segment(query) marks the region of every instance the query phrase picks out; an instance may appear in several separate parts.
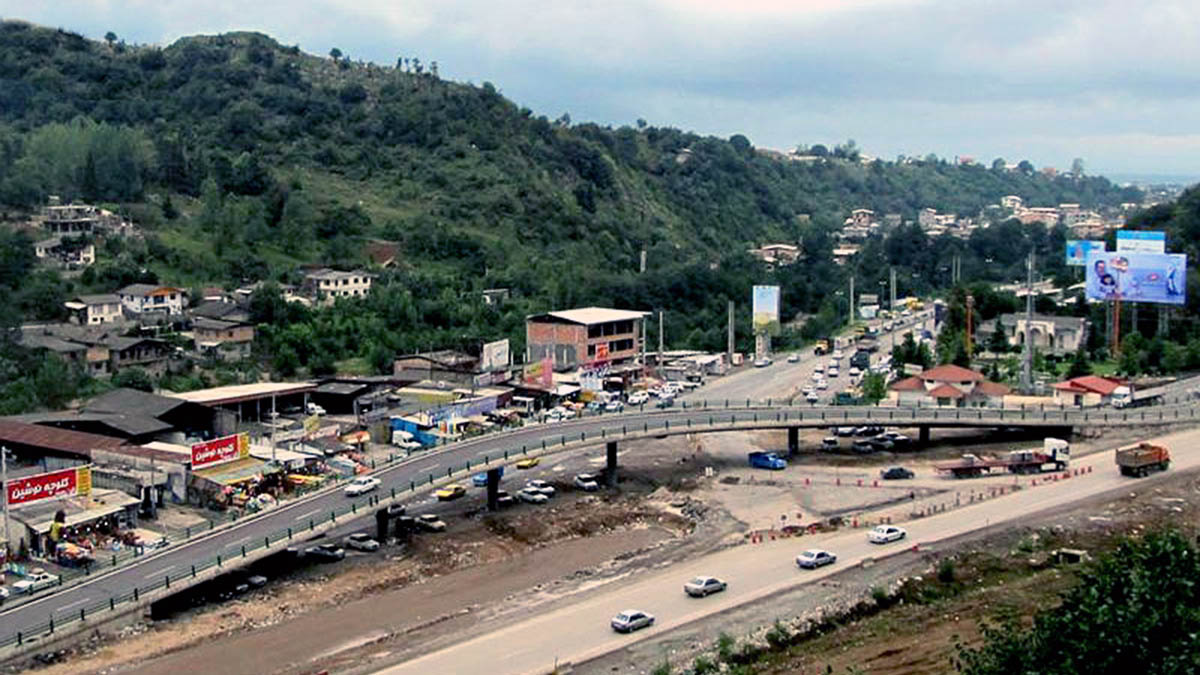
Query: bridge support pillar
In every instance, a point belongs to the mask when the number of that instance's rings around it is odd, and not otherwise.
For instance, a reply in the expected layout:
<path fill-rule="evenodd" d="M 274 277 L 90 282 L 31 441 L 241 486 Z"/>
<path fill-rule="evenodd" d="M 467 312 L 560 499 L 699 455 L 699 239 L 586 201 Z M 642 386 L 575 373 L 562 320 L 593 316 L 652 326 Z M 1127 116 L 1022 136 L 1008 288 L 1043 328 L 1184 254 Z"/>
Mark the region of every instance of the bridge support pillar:
<path fill-rule="evenodd" d="M 788 451 L 790 455 L 796 455 L 799 451 L 799 427 L 788 427 Z"/>
<path fill-rule="evenodd" d="M 919 426 L 919 443 L 926 446 L 930 441 L 930 426 Z"/>
<path fill-rule="evenodd" d="M 382 544 L 387 541 L 390 520 L 387 508 L 385 508 L 376 510 L 375 517 L 377 531 L 376 536 L 376 540 Z"/>
<path fill-rule="evenodd" d="M 605 476 L 608 487 L 615 487 L 617 483 L 617 470 L 618 466 L 617 459 L 617 453 L 618 445 L 616 441 L 609 441 L 606 445 L 606 471 Z"/>
<path fill-rule="evenodd" d="M 498 510 L 498 487 L 500 482 L 502 467 L 492 468 L 487 471 L 487 507 L 489 511 L 494 511 Z"/>

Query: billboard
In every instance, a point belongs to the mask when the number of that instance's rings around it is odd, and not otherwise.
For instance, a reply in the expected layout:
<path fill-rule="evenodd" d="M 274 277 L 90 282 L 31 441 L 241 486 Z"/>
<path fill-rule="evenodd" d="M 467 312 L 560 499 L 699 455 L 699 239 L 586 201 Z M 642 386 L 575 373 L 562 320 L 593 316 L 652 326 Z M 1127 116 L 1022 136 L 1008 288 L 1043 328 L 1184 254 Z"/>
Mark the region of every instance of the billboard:
<path fill-rule="evenodd" d="M 527 384 L 538 385 L 548 389 L 553 386 L 553 364 L 550 356 L 526 365 L 523 374 L 523 379 Z"/>
<path fill-rule="evenodd" d="M 1185 304 L 1187 255 L 1113 252 L 1094 253 L 1089 257 L 1086 272 L 1087 298 L 1095 300 L 1116 300 L 1177 305 Z"/>
<path fill-rule="evenodd" d="M 778 335 L 779 331 L 779 306 L 780 290 L 778 286 L 765 286 L 755 285 L 753 289 L 752 302 L 752 317 L 753 333 L 762 334 Z"/>
<path fill-rule="evenodd" d="M 90 464 L 46 473 L 9 480 L 6 491 L 9 506 L 33 502 L 51 498 L 90 494 L 91 486 Z"/>
<path fill-rule="evenodd" d="M 1165 253 L 1166 233 L 1159 231 L 1139 231 L 1122 229 L 1116 232 L 1116 252 L 1133 253 L 1154 253 L 1161 254 Z"/>
<path fill-rule="evenodd" d="M 1066 243 L 1066 264 L 1070 266 L 1085 266 L 1090 253 L 1095 252 L 1106 253 L 1106 244 L 1104 241 L 1082 240 L 1068 240 Z"/>
<path fill-rule="evenodd" d="M 481 370 L 488 371 L 503 369 L 510 367 L 510 347 L 508 338 L 494 342 L 486 343 L 482 346 L 481 363 Z"/>
<path fill-rule="evenodd" d="M 249 436 L 246 432 L 223 437 L 210 441 L 192 445 L 191 450 L 192 455 L 190 467 L 194 470 L 210 467 L 249 457 Z"/>

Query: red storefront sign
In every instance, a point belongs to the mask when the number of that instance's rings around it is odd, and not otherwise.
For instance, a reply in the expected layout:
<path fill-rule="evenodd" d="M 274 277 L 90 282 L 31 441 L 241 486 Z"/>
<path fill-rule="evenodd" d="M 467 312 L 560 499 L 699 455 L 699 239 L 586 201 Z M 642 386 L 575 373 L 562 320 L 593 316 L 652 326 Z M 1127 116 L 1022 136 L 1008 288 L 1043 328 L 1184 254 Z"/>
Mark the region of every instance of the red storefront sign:
<path fill-rule="evenodd" d="M 90 489 L 90 468 L 85 466 L 67 469 L 10 480 L 7 487 L 8 505 L 17 505 L 56 497 L 73 496 L 79 493 L 83 483 Z"/>
<path fill-rule="evenodd" d="M 249 442 L 247 434 L 236 434 L 193 445 L 192 450 L 191 468 L 195 470 L 205 467 L 226 463 L 249 455 Z"/>

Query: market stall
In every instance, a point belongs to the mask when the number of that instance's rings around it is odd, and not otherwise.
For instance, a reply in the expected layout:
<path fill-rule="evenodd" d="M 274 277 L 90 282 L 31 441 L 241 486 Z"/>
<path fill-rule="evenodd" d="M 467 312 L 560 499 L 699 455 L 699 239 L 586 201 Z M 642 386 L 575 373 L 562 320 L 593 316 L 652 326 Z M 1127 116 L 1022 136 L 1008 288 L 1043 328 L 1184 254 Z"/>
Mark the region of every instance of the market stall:
<path fill-rule="evenodd" d="M 284 470 L 279 464 L 264 461 L 251 457 L 245 458 L 208 468 L 193 471 L 189 488 L 189 497 L 196 503 L 218 510 L 230 508 L 241 508 L 252 511 L 271 506 L 284 487 Z"/>

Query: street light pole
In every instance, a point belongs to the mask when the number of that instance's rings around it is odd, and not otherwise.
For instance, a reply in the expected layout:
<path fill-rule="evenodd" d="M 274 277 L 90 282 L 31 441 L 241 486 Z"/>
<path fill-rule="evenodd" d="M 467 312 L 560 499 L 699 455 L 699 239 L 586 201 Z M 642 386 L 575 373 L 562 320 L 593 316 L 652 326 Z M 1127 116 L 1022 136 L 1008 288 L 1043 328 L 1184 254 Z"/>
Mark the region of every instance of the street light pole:
<path fill-rule="evenodd" d="M 12 557 L 8 555 L 11 536 L 9 513 L 9 495 L 7 471 L 7 458 L 9 451 L 7 447 L 0 446 L 0 475 L 2 478 L 4 493 L 3 511 L 5 538 L 4 543 L 6 555 L 5 559 L 7 563 Z"/>

